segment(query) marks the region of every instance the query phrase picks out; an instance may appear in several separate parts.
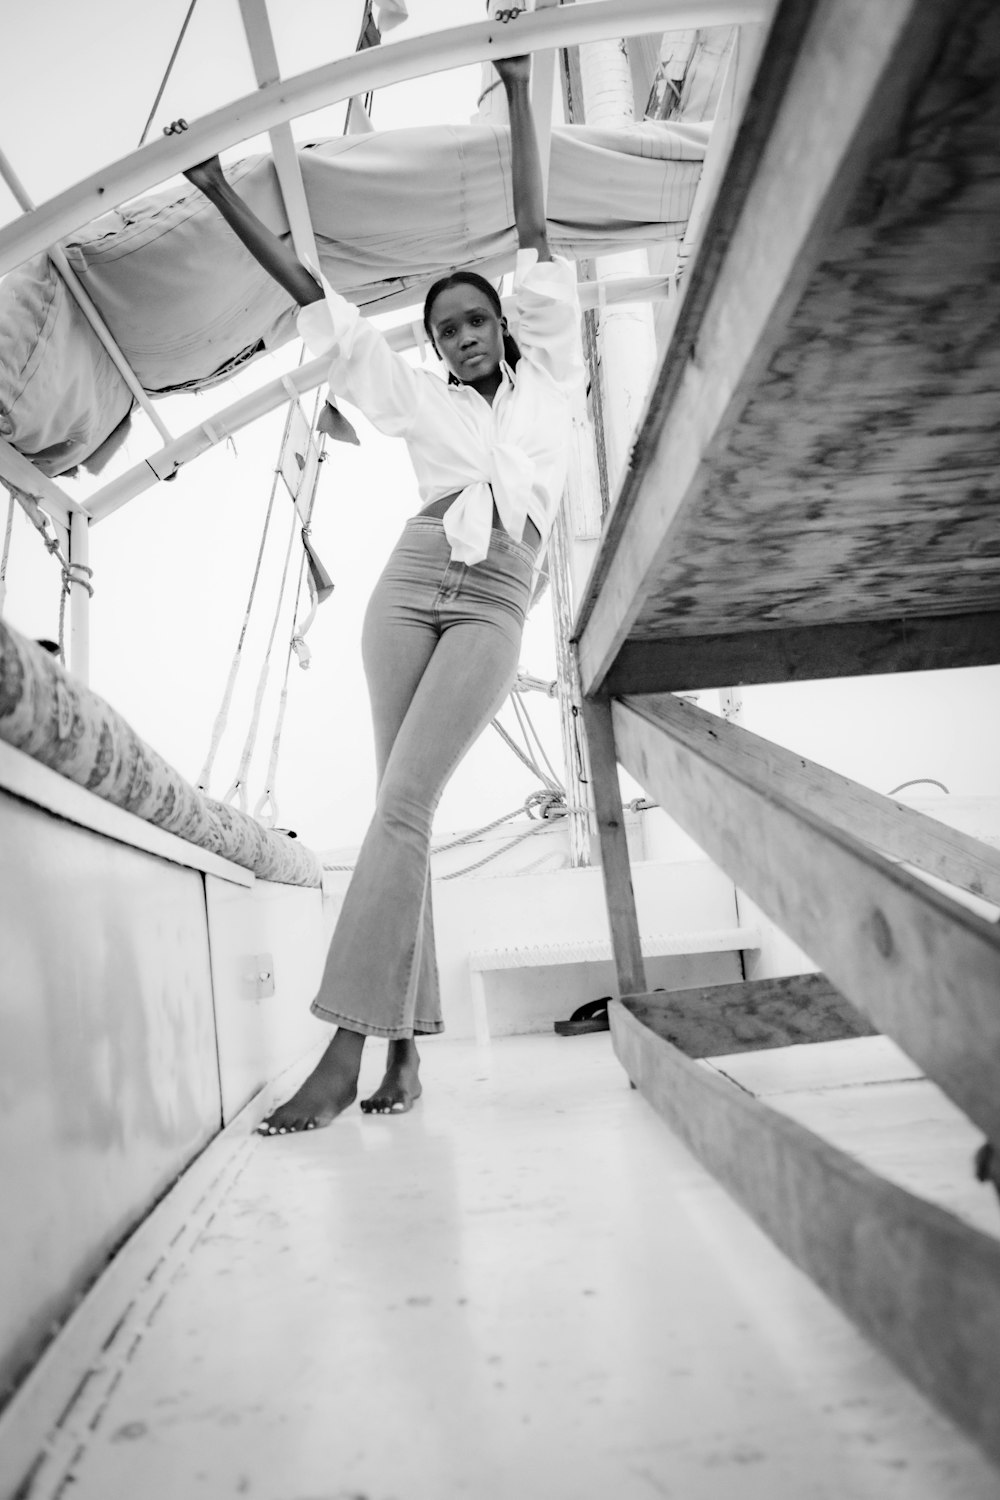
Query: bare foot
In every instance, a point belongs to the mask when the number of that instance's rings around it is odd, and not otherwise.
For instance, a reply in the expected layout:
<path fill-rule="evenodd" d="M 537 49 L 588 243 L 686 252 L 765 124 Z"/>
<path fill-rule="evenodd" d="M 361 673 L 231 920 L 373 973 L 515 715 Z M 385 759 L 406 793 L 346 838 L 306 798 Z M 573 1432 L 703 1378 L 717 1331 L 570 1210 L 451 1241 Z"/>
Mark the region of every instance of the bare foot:
<path fill-rule="evenodd" d="M 355 1100 L 357 1091 L 357 1082 L 365 1036 L 339 1028 L 314 1070 L 291 1098 L 277 1109 L 258 1126 L 258 1133 L 269 1136 L 313 1130 L 327 1126 Z"/>
<path fill-rule="evenodd" d="M 370 1097 L 361 1101 L 361 1110 L 366 1113 L 403 1113 L 409 1111 L 422 1092 L 419 1077 L 419 1058 L 415 1042 L 410 1038 L 389 1043 L 386 1072 L 380 1085 Z"/>

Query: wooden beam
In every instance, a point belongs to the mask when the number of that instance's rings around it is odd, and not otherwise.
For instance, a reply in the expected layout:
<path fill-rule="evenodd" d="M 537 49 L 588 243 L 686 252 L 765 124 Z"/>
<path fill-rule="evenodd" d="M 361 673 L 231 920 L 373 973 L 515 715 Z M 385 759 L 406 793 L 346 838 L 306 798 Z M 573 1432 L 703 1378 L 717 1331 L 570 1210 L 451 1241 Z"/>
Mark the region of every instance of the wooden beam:
<path fill-rule="evenodd" d="M 778 786 L 801 806 L 892 859 L 898 860 L 1000 907 L 1000 850 L 921 812 L 689 704 L 680 704 L 668 694 L 645 700 L 670 721 L 681 726 L 686 743 L 693 745 L 708 741 L 735 764 L 741 760 L 766 785 Z"/>
<path fill-rule="evenodd" d="M 736 1053 L 873 1035 L 875 1029 L 851 1006 L 823 974 L 809 974 L 622 997 L 625 1008 L 653 1033 L 692 1058 L 725 1056 Z"/>
<path fill-rule="evenodd" d="M 582 715 L 587 741 L 591 783 L 601 850 L 602 874 L 619 995 L 646 991 L 645 973 L 628 851 L 610 706 L 607 702 L 583 700 Z"/>
<path fill-rule="evenodd" d="M 953 11 L 940 0 L 898 0 L 875 6 L 844 0 L 785 0 L 779 7 L 719 193 L 683 295 L 674 335 L 654 385 L 629 466 L 581 607 L 576 630 L 584 692 L 591 695 L 604 690 L 606 677 L 670 554 L 670 530 L 698 503 L 707 455 L 724 443 L 777 347 L 822 251 L 825 234 L 844 217 L 871 164 L 886 147 L 908 107 L 913 80 L 925 77 Z"/>
<path fill-rule="evenodd" d="M 613 706 L 614 737 L 622 763 L 735 882 L 818 964 L 847 999 L 897 1042 L 991 1139 L 1000 1141 L 1000 930 L 920 881 L 803 803 L 801 788 L 786 783 L 778 762 L 771 770 L 743 748 L 745 732 L 667 696 L 657 699 L 628 699 Z"/>
<path fill-rule="evenodd" d="M 997 1420 L 997 1393 L 1000 1388 L 1000 1241 L 878 1176 L 853 1158 L 654 1035 L 620 1003 L 610 1006 L 614 1048 L 627 1074 L 689 1148 L 771 1238 L 924 1393 L 995 1460 L 1000 1463 L 1000 1424 Z"/>
<path fill-rule="evenodd" d="M 819 626 L 785 626 L 727 634 L 691 636 L 676 635 L 660 640 L 631 639 L 625 642 L 603 681 L 610 696 L 649 692 L 678 691 L 743 684 L 787 682 L 884 673 L 935 670 L 1000 663 L 1000 613 L 972 613 L 915 618 L 829 623 Z"/>

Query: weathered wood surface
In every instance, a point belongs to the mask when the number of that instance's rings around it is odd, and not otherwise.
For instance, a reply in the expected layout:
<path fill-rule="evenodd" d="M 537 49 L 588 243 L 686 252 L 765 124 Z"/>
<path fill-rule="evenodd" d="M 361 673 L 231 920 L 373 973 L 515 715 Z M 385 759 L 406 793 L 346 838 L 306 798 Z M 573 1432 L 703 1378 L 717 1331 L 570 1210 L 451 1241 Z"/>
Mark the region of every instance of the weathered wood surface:
<path fill-rule="evenodd" d="M 720 195 L 720 213 L 707 229 L 686 296 L 693 309 L 670 344 L 577 625 L 584 690 L 597 692 L 626 640 L 684 640 L 838 622 L 917 620 L 932 634 L 934 618 L 1000 610 L 1000 547 L 994 510 L 1000 446 L 1000 280 L 996 273 L 1000 226 L 1000 12 L 993 0 L 815 1 L 762 144 L 752 110 Z M 786 15 L 798 26 L 802 6 L 781 7 L 760 72 L 763 81 L 784 59 Z"/>
<path fill-rule="evenodd" d="M 653 1032 L 691 1058 L 724 1056 L 740 1052 L 874 1035 L 874 1029 L 821 973 L 787 977 L 691 988 L 678 991 L 622 996 L 624 1007 Z"/>
<path fill-rule="evenodd" d="M 619 994 L 641 992 L 646 989 L 645 970 L 628 851 L 610 706 L 609 702 L 583 700 L 582 717 L 587 741 L 594 805 L 598 827 L 603 881 Z"/>
<path fill-rule="evenodd" d="M 609 696 L 660 691 L 676 691 L 753 684 L 944 669 L 993 664 L 1000 661 L 1000 610 L 994 613 L 825 624 L 818 626 L 771 626 L 765 630 L 750 627 L 735 633 L 692 636 L 676 633 L 654 640 L 629 639 L 624 643 L 602 686 Z"/>
<path fill-rule="evenodd" d="M 744 732 L 732 725 L 724 743 L 717 733 L 719 721 L 667 695 L 613 704 L 615 738 L 621 762 L 734 881 L 819 965 L 845 997 L 894 1040 L 991 1140 L 1000 1139 L 1000 929 L 929 886 L 803 804 L 801 793 L 740 751 Z"/>
<path fill-rule="evenodd" d="M 1000 1241 L 889 1182 L 799 1124 L 741 1090 L 702 1063 L 687 1058 L 645 1026 L 619 1002 L 609 1008 L 615 1050 L 627 1074 L 688 1147 L 773 1240 L 930 1399 L 1000 1464 Z"/>

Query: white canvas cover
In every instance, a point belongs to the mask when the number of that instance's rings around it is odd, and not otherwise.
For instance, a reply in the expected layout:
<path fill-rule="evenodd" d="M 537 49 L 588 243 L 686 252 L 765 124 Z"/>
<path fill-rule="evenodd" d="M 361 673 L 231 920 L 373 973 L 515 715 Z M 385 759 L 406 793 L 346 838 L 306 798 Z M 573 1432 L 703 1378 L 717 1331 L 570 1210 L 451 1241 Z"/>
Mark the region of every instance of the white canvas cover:
<path fill-rule="evenodd" d="M 500 126 L 441 126 L 341 137 L 300 149 L 299 156 L 323 271 L 337 289 L 369 312 L 417 303 L 429 282 L 457 264 L 495 275 L 511 267 L 515 249 L 508 132 Z M 294 308 L 198 192 L 183 182 L 108 214 L 66 245 L 70 259 L 146 391 L 153 393 L 210 386 L 256 355 L 295 337 Z M 52 475 L 94 456 L 133 404 L 121 378 L 42 255 L 0 282 L 0 433 Z M 555 251 L 575 259 L 676 238 L 683 233 L 702 165 L 709 126 L 647 123 L 621 129 L 566 125 L 553 129 L 549 194 L 550 240 Z M 226 169 L 241 193 L 275 230 L 288 232 L 271 158 L 257 155 Z"/>

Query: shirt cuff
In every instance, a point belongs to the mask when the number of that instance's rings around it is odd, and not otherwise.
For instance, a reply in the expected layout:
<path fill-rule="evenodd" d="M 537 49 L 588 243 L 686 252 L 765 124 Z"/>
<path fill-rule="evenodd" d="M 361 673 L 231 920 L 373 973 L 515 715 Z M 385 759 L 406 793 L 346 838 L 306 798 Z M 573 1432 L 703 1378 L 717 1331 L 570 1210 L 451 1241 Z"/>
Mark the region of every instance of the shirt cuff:
<path fill-rule="evenodd" d="M 519 249 L 516 256 L 513 289 L 514 294 L 523 289 L 556 301 L 576 303 L 578 296 L 575 264 L 562 257 L 557 256 L 548 261 L 539 261 L 537 248 Z"/>
<path fill-rule="evenodd" d="M 297 329 L 310 354 L 315 358 L 328 353 L 336 347 L 344 357 L 349 357 L 361 315 L 357 308 L 332 289 L 323 277 L 324 298 L 300 309 L 296 319 Z"/>

